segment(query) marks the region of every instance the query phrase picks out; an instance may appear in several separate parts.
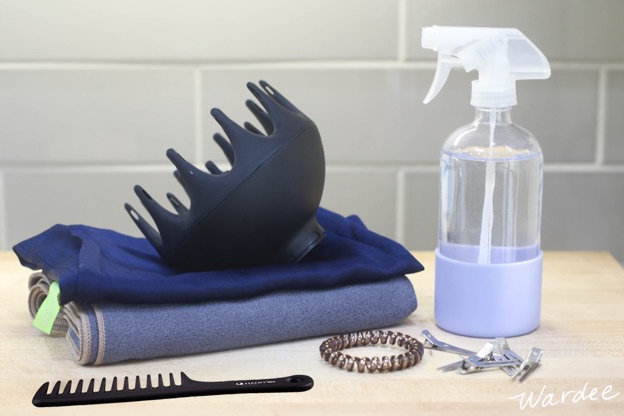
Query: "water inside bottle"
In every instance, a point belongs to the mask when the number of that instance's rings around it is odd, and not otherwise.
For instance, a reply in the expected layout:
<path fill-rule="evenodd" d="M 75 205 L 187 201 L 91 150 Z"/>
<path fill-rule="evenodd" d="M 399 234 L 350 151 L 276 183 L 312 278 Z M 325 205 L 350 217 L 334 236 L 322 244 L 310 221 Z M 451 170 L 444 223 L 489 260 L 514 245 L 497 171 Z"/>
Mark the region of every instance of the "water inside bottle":
<path fill-rule="evenodd" d="M 461 261 L 476 263 L 483 257 L 482 232 L 484 206 L 486 187 L 486 172 L 488 163 L 495 176 L 490 219 L 492 221 L 487 258 L 489 263 L 508 263 L 529 260 L 539 255 L 540 249 L 540 230 L 543 157 L 539 154 L 522 152 L 502 146 L 487 149 L 489 154 L 487 159 L 484 148 L 464 149 L 462 153 L 443 152 L 441 160 L 440 217 L 439 242 L 440 253 L 448 257 Z"/>

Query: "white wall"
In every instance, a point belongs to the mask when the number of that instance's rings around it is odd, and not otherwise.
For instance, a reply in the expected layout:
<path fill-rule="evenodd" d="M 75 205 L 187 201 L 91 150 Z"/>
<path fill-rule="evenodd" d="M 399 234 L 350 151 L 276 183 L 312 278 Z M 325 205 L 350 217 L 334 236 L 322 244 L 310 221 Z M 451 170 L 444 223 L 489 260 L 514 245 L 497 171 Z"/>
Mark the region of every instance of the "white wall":
<path fill-rule="evenodd" d="M 318 123 L 324 141 L 328 169 L 323 205 L 344 214 L 358 213 L 372 229 L 401 241 L 410 249 L 430 250 L 436 246 L 438 152 L 446 136 L 456 127 L 471 120 L 469 82 L 474 76 L 457 71 L 437 99 L 427 106 L 421 103 L 434 74 L 435 54 L 420 48 L 420 28 L 427 25 L 517 26 L 540 47 L 552 63 L 553 75 L 547 81 L 519 82 L 514 121 L 532 130 L 542 145 L 546 162 L 542 237 L 544 249 L 609 250 L 624 262 L 624 24 L 624 2 L 617 0 L 535 0 L 513 1 L 489 0 L 260 0 L 144 0 L 72 1 L 0 0 L 0 249 L 4 249 L 57 223 L 82 223 L 140 235 L 122 207 L 125 201 L 141 206 L 131 190 L 139 182 L 158 200 L 170 191 L 181 197 L 183 192 L 171 175 L 173 168 L 164 155 L 170 146 L 194 163 L 226 160 L 209 138 L 219 129 L 208 110 L 217 106 L 241 123 L 250 118 L 243 101 L 251 96 L 244 83 L 265 78 Z"/>

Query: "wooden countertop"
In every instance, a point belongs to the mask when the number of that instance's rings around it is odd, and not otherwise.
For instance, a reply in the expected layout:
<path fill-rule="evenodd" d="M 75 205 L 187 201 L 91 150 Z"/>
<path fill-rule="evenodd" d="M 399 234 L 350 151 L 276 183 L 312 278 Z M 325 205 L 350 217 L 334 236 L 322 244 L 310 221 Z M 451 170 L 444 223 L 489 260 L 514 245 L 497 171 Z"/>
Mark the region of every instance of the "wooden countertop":
<path fill-rule="evenodd" d="M 13 253 L 3 251 L 0 255 L 1 306 L 0 323 L 0 415 L 55 414 L 129 415 L 202 414 L 263 415 L 432 414 L 547 414 L 585 415 L 589 411 L 602 415 L 624 413 L 624 271 L 609 253 L 581 252 L 547 252 L 544 261 L 542 316 L 540 329 L 524 336 L 508 339 L 511 348 L 524 357 L 535 346 L 545 350 L 541 366 L 523 383 L 512 382 L 502 371 L 495 370 L 469 375 L 439 372 L 435 368 L 457 360 L 457 355 L 426 350 L 422 362 L 413 368 L 393 373 L 359 374 L 336 369 L 322 360 L 318 353 L 318 347 L 325 337 L 193 356 L 96 367 L 81 367 L 72 360 L 65 338 L 50 338 L 32 327 L 27 307 L 27 279 L 31 271 L 21 267 Z M 144 376 L 184 371 L 192 378 L 207 381 L 277 377 L 298 374 L 311 375 L 315 381 L 314 389 L 304 393 L 291 393 L 197 397 L 142 402 L 41 409 L 30 404 L 34 392 L 45 381 L 111 378 L 115 376 Z M 449 334 L 438 328 L 433 321 L 434 258 L 432 252 L 414 252 L 415 256 L 425 265 L 427 270 L 411 277 L 419 302 L 418 310 L 401 325 L 386 329 L 400 331 L 422 340 L 421 330 L 429 329 L 437 338 L 468 349 L 477 350 L 487 341 Z M 360 355 L 379 355 L 373 347 Z"/>

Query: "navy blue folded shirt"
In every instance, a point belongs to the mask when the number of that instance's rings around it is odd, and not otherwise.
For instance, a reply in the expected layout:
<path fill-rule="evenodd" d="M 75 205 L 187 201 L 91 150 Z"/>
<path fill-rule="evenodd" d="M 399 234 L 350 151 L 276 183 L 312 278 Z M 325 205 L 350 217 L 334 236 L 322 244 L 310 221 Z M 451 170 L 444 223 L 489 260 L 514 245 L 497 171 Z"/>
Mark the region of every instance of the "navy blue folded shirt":
<path fill-rule="evenodd" d="M 84 225 L 56 225 L 38 235 L 17 244 L 13 248 L 22 265 L 42 272 L 59 283 L 61 305 L 69 302 L 92 303 L 104 300 L 126 303 L 185 303 L 244 298 L 282 290 L 306 290 L 325 289 L 344 285 L 378 281 L 421 271 L 424 267 L 400 244 L 367 229 L 357 216 L 345 217 L 320 207 L 316 218 L 327 234 L 320 244 L 298 263 L 285 265 L 269 265 L 257 267 L 184 273 L 163 263 L 159 255 L 147 240 Z"/>

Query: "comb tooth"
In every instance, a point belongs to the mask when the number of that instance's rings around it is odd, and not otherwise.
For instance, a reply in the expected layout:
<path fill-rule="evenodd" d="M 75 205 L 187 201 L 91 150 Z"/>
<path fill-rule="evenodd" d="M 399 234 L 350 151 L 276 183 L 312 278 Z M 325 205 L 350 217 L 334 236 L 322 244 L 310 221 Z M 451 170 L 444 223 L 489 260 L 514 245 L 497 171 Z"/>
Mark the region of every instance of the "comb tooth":
<path fill-rule="evenodd" d="M 148 374 L 147 376 L 146 383 L 146 388 L 149 389 L 153 388 L 151 379 L 151 375 Z"/>
<path fill-rule="evenodd" d="M 193 381 L 183 372 L 180 373 L 181 377 L 181 384 L 179 385 L 185 385 L 183 384 Z"/>
<path fill-rule="evenodd" d="M 174 378 L 173 373 L 169 373 L 169 380 L 170 386 L 176 386 L 176 384 Z"/>
<path fill-rule="evenodd" d="M 33 397 L 33 404 L 37 405 L 34 402 L 47 396 L 49 396 L 48 391 L 50 384 L 49 382 L 44 382 L 46 383 L 42 384 Z"/>
<path fill-rule="evenodd" d="M 126 377 L 124 377 L 123 388 L 122 386 L 122 391 L 128 391 L 130 390 L 129 385 L 129 379 L 126 375 Z"/>
<path fill-rule="evenodd" d="M 39 396 L 48 395 L 48 391 L 50 384 L 49 382 L 45 382 L 39 389 L 35 395 L 35 396 Z"/>
<path fill-rule="evenodd" d="M 83 386 L 83 381 L 84 380 L 80 379 L 77 384 L 75 389 L 74 394 L 80 394 L 82 392 Z"/>
<path fill-rule="evenodd" d="M 33 397 L 32 402 L 33 406 L 40 407 L 45 406 L 45 402 L 46 402 L 49 396 L 47 393 L 50 383 L 48 382 L 44 382 L 46 383 L 42 384 Z"/>
<path fill-rule="evenodd" d="M 119 391 L 118 380 L 116 376 L 115 376 L 112 381 L 111 390 L 109 391 Z"/>
<path fill-rule="evenodd" d="M 55 396 L 59 394 L 61 383 L 61 381 L 60 380 L 56 382 L 53 388 L 51 393 L 49 394 Z"/>
<path fill-rule="evenodd" d="M 95 383 L 95 379 L 92 378 L 89 383 L 86 393 L 93 393 L 94 391 Z"/>
<path fill-rule="evenodd" d="M 233 165 L 234 163 L 234 150 L 232 146 L 229 141 L 220 134 L 216 132 L 213 136 L 213 140 L 217 143 L 225 155 L 230 164 Z"/>
<path fill-rule="evenodd" d="M 266 132 L 267 135 L 271 135 L 274 131 L 274 127 L 273 122 L 267 113 L 258 106 L 255 102 L 251 100 L 247 100 L 245 103 L 247 107 L 252 113 L 260 123 Z"/>
<path fill-rule="evenodd" d="M 140 230 L 154 247 L 159 251 L 162 247 L 162 240 L 159 233 L 129 204 L 127 202 L 124 206 L 126 210 L 132 219 Z"/>
<path fill-rule="evenodd" d="M 135 385 L 135 389 L 142 389 L 141 383 L 140 376 L 136 376 Z"/>
<path fill-rule="evenodd" d="M 72 383 L 72 382 L 70 379 L 65 386 L 62 393 L 60 394 L 65 395 L 69 395 L 71 391 Z"/>
<path fill-rule="evenodd" d="M 164 383 L 163 379 L 162 374 L 158 374 L 158 386 L 156 387 L 164 387 Z"/>
<path fill-rule="evenodd" d="M 103 378 L 101 381 L 100 386 L 98 390 L 98 392 L 105 392 L 106 390 L 106 378 Z"/>

